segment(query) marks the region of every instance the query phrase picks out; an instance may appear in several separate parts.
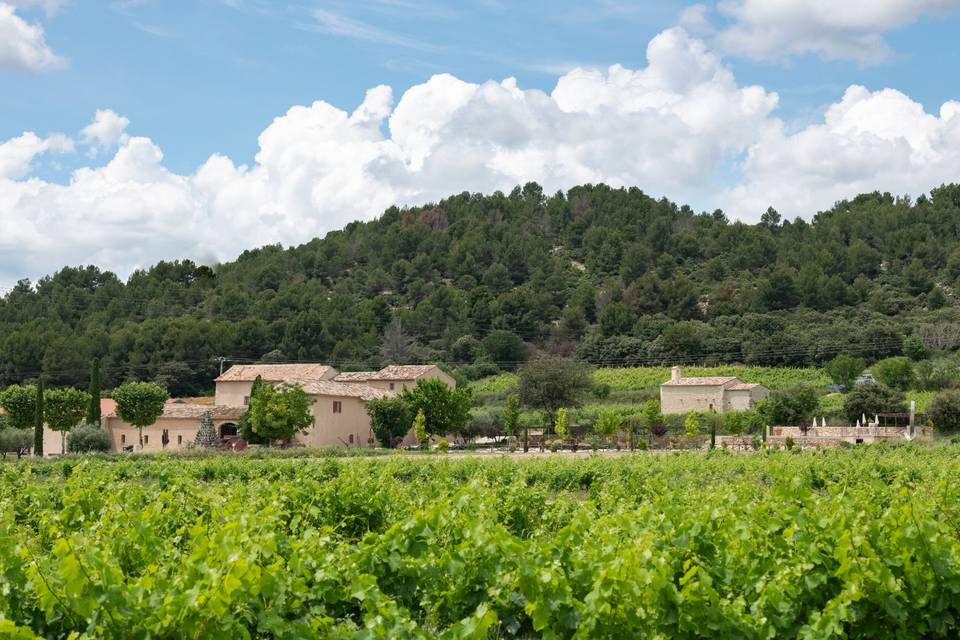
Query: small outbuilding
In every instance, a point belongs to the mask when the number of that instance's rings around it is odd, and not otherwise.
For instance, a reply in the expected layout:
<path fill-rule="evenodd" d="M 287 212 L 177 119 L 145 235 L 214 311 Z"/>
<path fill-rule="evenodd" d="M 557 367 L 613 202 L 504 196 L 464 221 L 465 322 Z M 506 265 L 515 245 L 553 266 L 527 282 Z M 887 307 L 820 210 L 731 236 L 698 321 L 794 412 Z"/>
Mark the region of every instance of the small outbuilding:
<path fill-rule="evenodd" d="M 660 385 L 661 412 L 665 414 L 680 414 L 692 411 L 723 413 L 733 411 L 745 411 L 752 410 L 757 402 L 769 397 L 769 390 L 761 384 L 745 382 L 734 376 L 690 377 L 683 377 L 680 366 L 672 367 L 670 379 Z"/>

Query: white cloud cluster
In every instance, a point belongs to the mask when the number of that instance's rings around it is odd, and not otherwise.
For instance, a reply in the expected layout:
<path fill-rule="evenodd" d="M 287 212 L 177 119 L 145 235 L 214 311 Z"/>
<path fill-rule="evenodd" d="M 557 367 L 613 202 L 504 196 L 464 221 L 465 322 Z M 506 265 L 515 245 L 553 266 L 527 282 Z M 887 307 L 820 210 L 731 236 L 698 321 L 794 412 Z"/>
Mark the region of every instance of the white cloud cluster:
<path fill-rule="evenodd" d="M 670 29 L 653 38 L 648 48 L 649 66 L 635 72 L 616 65 L 605 72 L 575 70 L 561 78 L 552 94 L 520 89 L 514 80 L 473 84 L 442 74 L 407 90 L 394 106 L 392 90 L 384 85 L 370 90 L 362 104 L 350 114 L 321 101 L 292 108 L 262 132 L 254 165 L 238 165 L 225 156 L 213 155 L 193 175 L 177 175 L 163 167 L 161 150 L 146 137 L 126 137 L 127 119 L 104 109 L 79 136 L 95 150 L 119 144 L 116 154 L 105 166 L 79 169 L 65 186 L 37 179 L 0 181 L 0 280 L 48 272 L 61 263 L 96 263 L 125 273 L 136 266 L 178 256 L 231 257 L 248 246 L 271 242 L 298 243 L 359 218 L 373 218 L 393 203 L 416 204 L 464 190 L 493 191 L 536 179 L 550 191 L 588 181 L 641 186 L 654 193 L 669 193 L 672 197 L 698 199 L 709 195 L 701 176 L 717 171 L 726 158 L 742 153 L 765 128 L 778 97 L 758 87 L 741 87 L 716 56 L 680 29 Z M 7 174 L 8 179 L 21 177 L 23 161 Z"/>
<path fill-rule="evenodd" d="M 80 168 L 65 185 L 30 176 L 40 153 L 68 149 L 69 139 L 26 134 L 0 145 L 0 284 L 51 272 L 64 264 L 94 263 L 127 274 L 132 268 L 171 258 L 230 259 L 245 248 L 274 242 L 299 243 L 356 219 L 371 219 L 392 204 L 421 204 L 464 190 L 489 192 L 536 180 L 549 192 L 588 181 L 633 186 L 708 210 L 721 205 L 731 216 L 754 220 L 771 204 L 787 215 L 807 215 L 860 191 L 879 189 L 917 193 L 960 175 L 960 103 L 946 103 L 936 117 L 901 93 L 851 87 L 841 101 L 828 109 L 823 122 L 791 134 L 773 114 L 779 97 L 761 87 L 741 85 L 704 42 L 675 27 L 661 33 L 648 44 L 648 66 L 635 70 L 614 66 L 605 71 L 576 69 L 560 77 L 552 93 L 521 89 L 513 79 L 475 84 L 440 74 L 405 91 L 396 102 L 389 86 L 374 87 L 351 113 L 321 101 L 292 108 L 261 132 L 256 160 L 248 166 L 214 154 L 193 173 L 185 176 L 166 169 L 160 149 L 149 138 L 127 135 L 128 119 L 103 109 L 78 137 L 91 150 L 117 149 L 106 165 Z"/>
<path fill-rule="evenodd" d="M 82 141 L 90 147 L 89 155 L 94 156 L 100 151 L 111 148 L 119 144 L 127 142 L 129 137 L 126 133 L 126 129 L 129 125 L 129 119 L 116 113 L 109 109 L 101 109 L 96 111 L 94 121 L 82 129 L 80 133 Z"/>
<path fill-rule="evenodd" d="M 875 63 L 889 56 L 890 50 L 883 37 L 884 32 L 909 24 L 925 16 L 937 15 L 960 9 L 960 0 L 719 0 L 718 10 L 734 22 L 718 35 L 718 42 L 727 51 L 756 59 L 785 58 L 797 54 L 812 53 L 828 59 L 848 59 L 863 63 Z"/>
<path fill-rule="evenodd" d="M 42 26 L 29 23 L 15 13 L 16 4 L 0 1 L 0 70 L 39 71 L 63 66 L 64 61 L 51 50 L 47 44 Z M 55 9 L 56 3 L 48 3 Z"/>
<path fill-rule="evenodd" d="M 872 92 L 861 86 L 850 86 L 841 101 L 828 107 L 823 123 L 815 124 L 791 135 L 785 133 L 782 126 L 770 128 L 747 154 L 741 184 L 727 191 L 721 199 L 729 209 L 754 217 L 772 204 L 783 212 L 808 215 L 830 206 L 838 200 L 874 190 L 916 195 L 942 183 L 960 181 L 960 102 L 950 101 L 942 105 L 937 116 L 926 113 L 921 105 L 899 91 L 888 89 Z"/>
<path fill-rule="evenodd" d="M 74 147 L 72 140 L 61 134 L 54 134 L 45 138 L 41 138 L 31 131 L 25 133 L 0 144 L 0 179 L 16 179 L 25 176 L 30 172 L 35 158 L 48 151 L 63 153 L 72 151 Z"/>

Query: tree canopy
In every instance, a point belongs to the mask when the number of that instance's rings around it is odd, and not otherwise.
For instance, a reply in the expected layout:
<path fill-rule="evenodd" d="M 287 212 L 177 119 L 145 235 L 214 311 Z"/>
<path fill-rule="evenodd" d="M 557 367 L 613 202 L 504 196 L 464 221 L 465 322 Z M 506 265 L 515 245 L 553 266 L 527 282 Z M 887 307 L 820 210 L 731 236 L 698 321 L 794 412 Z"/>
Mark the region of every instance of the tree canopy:
<path fill-rule="evenodd" d="M 264 384 L 259 387 L 256 394 L 250 398 L 249 419 L 253 431 L 262 437 L 272 440 L 287 440 L 299 433 L 305 432 L 314 422 L 314 418 L 310 410 L 312 403 L 310 396 L 297 384 L 284 384 L 278 385 Z"/>
<path fill-rule="evenodd" d="M 398 443 L 411 428 L 413 417 L 411 406 L 405 399 L 398 396 L 371 400 L 366 402 L 366 410 L 371 420 L 371 428 L 375 436 L 383 447 L 392 448 Z"/>
<path fill-rule="evenodd" d="M 31 385 L 12 385 L 0 392 L 0 404 L 7 413 L 7 419 L 11 428 L 18 429 L 25 429 L 34 427 L 36 407 L 36 388 Z"/>
<path fill-rule="evenodd" d="M 138 429 L 139 441 L 141 448 L 143 443 L 142 428 L 151 426 L 163 414 L 165 402 L 170 398 L 166 389 L 154 383 L 138 382 L 128 382 L 114 389 L 112 396 L 117 403 L 116 413 L 119 418 Z"/>
<path fill-rule="evenodd" d="M 552 418 L 560 407 L 578 407 L 587 393 L 593 388 L 592 367 L 586 363 L 566 358 L 546 356 L 533 360 L 525 364 L 519 371 L 518 390 L 519 399 L 523 405 L 534 409 L 546 411 Z"/>
<path fill-rule="evenodd" d="M 90 360 L 101 357 L 102 386 L 109 389 L 127 380 L 163 382 L 173 395 L 197 395 L 210 392 L 220 356 L 245 360 L 384 364 L 388 361 L 441 361 L 470 366 L 475 375 L 524 362 L 530 349 L 568 355 L 596 364 L 654 364 L 683 361 L 800 366 L 824 364 L 842 352 L 871 361 L 904 354 L 904 338 L 916 334 L 926 349 L 960 347 L 939 329 L 960 327 L 956 293 L 960 271 L 960 185 L 944 185 L 914 199 L 874 191 L 839 201 L 833 208 L 791 220 L 769 212 L 757 225 L 730 220 L 722 211 L 703 212 L 633 189 L 588 184 L 550 195 L 532 182 L 506 193 L 462 193 L 418 207 L 391 207 L 375 220 L 354 223 L 295 247 L 266 246 L 247 250 L 234 261 L 210 267 L 185 260 L 164 261 L 121 278 L 92 266 L 66 267 L 35 282 L 21 282 L 0 299 L 0 387 L 32 381 L 46 370 L 48 385 L 86 388 Z"/>
<path fill-rule="evenodd" d="M 900 391 L 879 383 L 855 386 L 844 400 L 843 413 L 851 423 L 866 417 L 869 421 L 875 414 L 886 413 L 902 413 L 906 411 L 905 395 Z"/>
<path fill-rule="evenodd" d="M 66 453 L 65 438 L 65 433 L 81 423 L 89 406 L 90 396 L 86 393 L 70 387 L 45 390 L 43 407 L 44 419 L 48 427 L 52 430 L 60 432 L 61 436 L 61 453 Z"/>
<path fill-rule="evenodd" d="M 412 389 L 404 390 L 399 397 L 408 404 L 414 417 L 422 411 L 425 417 L 425 430 L 431 435 L 444 436 L 449 434 L 462 435 L 470 416 L 469 411 L 473 401 L 469 391 L 463 388 L 451 388 L 441 380 L 433 378 L 421 378 Z"/>

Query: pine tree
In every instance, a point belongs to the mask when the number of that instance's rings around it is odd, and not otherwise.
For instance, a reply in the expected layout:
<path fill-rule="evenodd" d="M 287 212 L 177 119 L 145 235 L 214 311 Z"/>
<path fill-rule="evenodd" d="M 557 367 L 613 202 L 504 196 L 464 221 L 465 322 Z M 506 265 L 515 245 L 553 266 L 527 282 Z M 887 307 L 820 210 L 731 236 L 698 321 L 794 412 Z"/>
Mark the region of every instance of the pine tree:
<path fill-rule="evenodd" d="M 221 444 L 214 428 L 211 414 L 208 410 L 203 416 L 194 443 L 196 447 L 213 448 L 218 448 Z"/>
<path fill-rule="evenodd" d="M 34 455 L 38 457 L 43 457 L 43 436 L 44 414 L 44 384 L 42 376 L 38 380 L 36 387 L 35 421 L 34 430 Z"/>
<path fill-rule="evenodd" d="M 101 424 L 101 418 L 100 401 L 101 397 L 100 374 L 100 358 L 95 358 L 92 362 L 88 392 L 90 396 L 90 399 L 85 418 L 87 423 L 98 426 Z"/>

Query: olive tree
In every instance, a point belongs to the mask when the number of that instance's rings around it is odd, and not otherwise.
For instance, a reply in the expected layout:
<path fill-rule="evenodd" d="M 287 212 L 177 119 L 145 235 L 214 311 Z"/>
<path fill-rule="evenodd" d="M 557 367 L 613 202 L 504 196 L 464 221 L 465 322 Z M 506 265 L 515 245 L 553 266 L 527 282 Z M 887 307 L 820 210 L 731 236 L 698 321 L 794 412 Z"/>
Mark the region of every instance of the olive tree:
<path fill-rule="evenodd" d="M 566 358 L 547 356 L 526 363 L 519 371 L 518 392 L 521 403 L 526 406 L 547 412 L 550 425 L 555 422 L 557 410 L 563 407 L 575 408 L 581 405 L 583 397 L 593 389 L 592 370 L 588 364 Z"/>
<path fill-rule="evenodd" d="M 0 457 L 6 458 L 7 453 L 15 452 L 18 459 L 27 454 L 33 443 L 33 434 L 31 429 L 25 429 L 8 428 L 4 429 L 0 429 Z"/>

